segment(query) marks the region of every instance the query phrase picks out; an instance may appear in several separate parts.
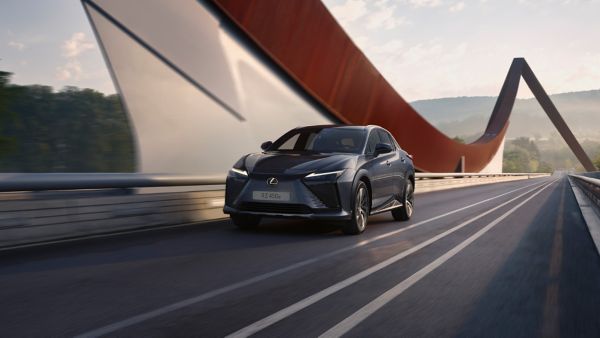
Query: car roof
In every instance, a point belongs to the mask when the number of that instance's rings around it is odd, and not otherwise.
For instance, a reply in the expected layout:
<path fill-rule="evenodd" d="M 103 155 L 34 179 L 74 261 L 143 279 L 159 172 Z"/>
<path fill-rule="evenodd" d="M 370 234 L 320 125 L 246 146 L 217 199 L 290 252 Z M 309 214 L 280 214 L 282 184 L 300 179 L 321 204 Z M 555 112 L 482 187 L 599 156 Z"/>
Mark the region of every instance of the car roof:
<path fill-rule="evenodd" d="M 375 128 L 381 128 L 381 127 L 374 125 L 362 125 L 342 124 L 327 124 L 323 125 L 316 125 L 304 126 L 293 128 L 297 130 L 312 129 L 316 129 L 335 128 L 354 129 L 358 129 L 369 130 Z"/>

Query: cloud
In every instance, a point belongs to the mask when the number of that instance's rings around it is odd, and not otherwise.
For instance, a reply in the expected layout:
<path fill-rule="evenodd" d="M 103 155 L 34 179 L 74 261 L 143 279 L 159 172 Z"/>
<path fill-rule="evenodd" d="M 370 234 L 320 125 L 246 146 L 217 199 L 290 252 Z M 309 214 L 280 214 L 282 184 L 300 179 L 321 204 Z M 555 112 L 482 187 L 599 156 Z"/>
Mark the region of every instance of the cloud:
<path fill-rule="evenodd" d="M 332 7 L 331 10 L 334 15 L 342 24 L 346 24 L 354 21 L 362 17 L 368 13 L 365 0 L 347 0 L 344 4 Z"/>
<path fill-rule="evenodd" d="M 388 6 L 386 1 L 381 1 L 376 4 L 377 10 L 367 16 L 366 28 L 371 30 L 378 29 L 382 27 L 389 30 L 408 23 L 408 20 L 404 17 L 399 17 L 395 15 L 396 6 L 392 5 Z"/>
<path fill-rule="evenodd" d="M 422 7 L 437 7 L 443 4 L 442 0 L 406 0 L 407 3 L 413 7 L 417 8 Z"/>
<path fill-rule="evenodd" d="M 365 52 L 374 64 L 392 85 L 404 96 L 410 99 L 443 96 L 451 96 L 462 91 L 466 86 L 465 81 L 470 81 L 469 76 L 465 75 L 458 77 L 454 74 L 461 74 L 465 56 L 470 50 L 469 45 L 465 42 L 450 44 L 437 39 L 408 44 L 399 39 L 394 39 L 381 44 L 372 44 Z"/>
<path fill-rule="evenodd" d="M 24 49 L 26 47 L 24 43 L 15 41 L 9 41 L 8 44 L 8 46 L 16 49 L 20 51 Z"/>
<path fill-rule="evenodd" d="M 391 40 L 383 44 L 373 46 L 370 50 L 375 54 L 387 56 L 393 56 L 397 55 L 402 52 L 404 45 L 403 41 L 395 39 L 396 40 Z"/>
<path fill-rule="evenodd" d="M 72 80 L 80 80 L 83 70 L 80 62 L 76 60 L 70 60 L 65 65 L 57 67 L 57 71 L 56 78 L 61 81 Z"/>
<path fill-rule="evenodd" d="M 371 47 L 371 40 L 368 36 L 362 35 L 360 35 L 355 38 L 352 39 L 357 46 L 363 51 Z"/>
<path fill-rule="evenodd" d="M 465 7 L 465 3 L 461 1 L 455 4 L 450 6 L 449 9 L 450 12 L 458 12 L 462 11 Z"/>
<path fill-rule="evenodd" d="M 64 41 L 61 47 L 64 56 L 67 60 L 65 64 L 56 68 L 56 78 L 61 81 L 74 80 L 78 80 L 82 78 L 83 70 L 79 57 L 82 53 L 95 48 L 95 46 L 93 42 L 89 40 L 83 32 L 77 32 L 72 35 L 70 39 Z"/>
<path fill-rule="evenodd" d="M 75 32 L 71 38 L 63 42 L 62 47 L 63 52 L 63 56 L 69 58 L 73 58 L 77 57 L 85 51 L 94 49 L 95 47 L 94 43 L 87 39 L 84 32 Z"/>

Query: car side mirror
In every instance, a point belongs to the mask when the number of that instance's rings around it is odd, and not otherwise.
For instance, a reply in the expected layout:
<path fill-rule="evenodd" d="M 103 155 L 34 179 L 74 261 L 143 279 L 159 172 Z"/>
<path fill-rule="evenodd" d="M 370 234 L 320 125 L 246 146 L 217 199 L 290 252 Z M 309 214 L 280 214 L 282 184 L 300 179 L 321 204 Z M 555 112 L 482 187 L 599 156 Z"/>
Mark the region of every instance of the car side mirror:
<path fill-rule="evenodd" d="M 263 143 L 260 146 L 263 151 L 269 150 L 268 149 L 272 146 L 273 142 L 271 141 L 267 141 Z"/>
<path fill-rule="evenodd" d="M 376 143 L 374 155 L 377 156 L 381 154 L 388 153 L 392 152 L 393 149 L 392 148 L 389 144 L 382 143 L 378 143 L 377 145 Z"/>

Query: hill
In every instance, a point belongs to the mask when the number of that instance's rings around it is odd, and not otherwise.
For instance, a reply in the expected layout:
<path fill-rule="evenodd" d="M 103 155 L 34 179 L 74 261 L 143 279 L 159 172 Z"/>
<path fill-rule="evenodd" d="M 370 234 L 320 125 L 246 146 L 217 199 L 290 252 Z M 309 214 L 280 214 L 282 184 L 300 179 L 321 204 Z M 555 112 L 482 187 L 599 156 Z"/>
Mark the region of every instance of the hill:
<path fill-rule="evenodd" d="M 479 136 L 485 127 L 496 101 L 496 97 L 456 97 L 414 101 L 410 104 L 424 117 L 440 130 L 451 137 L 458 136 L 469 141 Z M 559 111 L 578 139 L 600 140 L 600 90 L 585 91 L 556 94 L 550 96 Z M 548 138 L 555 134 L 556 130 L 535 99 L 517 99 L 514 106 L 510 121 L 510 125 L 507 136 L 510 139 L 524 136 L 538 138 Z"/>

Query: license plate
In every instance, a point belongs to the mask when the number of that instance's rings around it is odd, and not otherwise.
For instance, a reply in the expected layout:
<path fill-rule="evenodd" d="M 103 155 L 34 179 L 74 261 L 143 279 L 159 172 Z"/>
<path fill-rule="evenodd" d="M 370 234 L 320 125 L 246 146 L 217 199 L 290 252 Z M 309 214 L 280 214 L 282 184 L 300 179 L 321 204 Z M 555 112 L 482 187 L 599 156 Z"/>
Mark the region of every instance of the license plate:
<path fill-rule="evenodd" d="M 265 191 L 253 191 L 253 200 L 270 201 L 289 201 L 290 199 L 290 193 L 288 192 Z"/>

